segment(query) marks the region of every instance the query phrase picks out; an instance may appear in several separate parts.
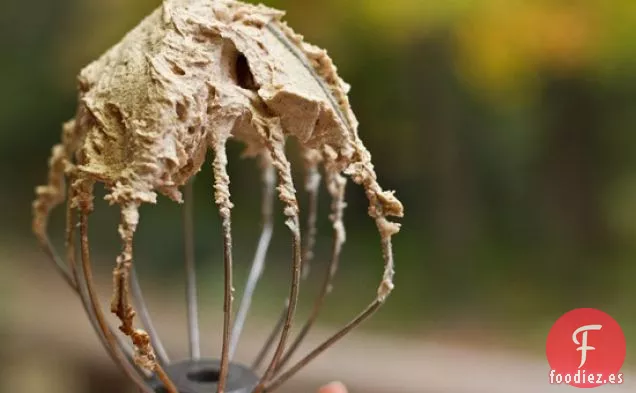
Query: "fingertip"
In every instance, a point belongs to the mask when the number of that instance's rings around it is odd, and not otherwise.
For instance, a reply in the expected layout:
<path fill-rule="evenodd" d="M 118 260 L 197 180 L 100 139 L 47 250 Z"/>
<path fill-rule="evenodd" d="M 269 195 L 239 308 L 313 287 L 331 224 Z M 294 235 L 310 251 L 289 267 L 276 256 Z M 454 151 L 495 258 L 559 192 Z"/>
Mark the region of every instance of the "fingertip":
<path fill-rule="evenodd" d="M 347 393 L 347 390 L 344 384 L 336 381 L 324 386 L 319 389 L 318 393 Z"/>

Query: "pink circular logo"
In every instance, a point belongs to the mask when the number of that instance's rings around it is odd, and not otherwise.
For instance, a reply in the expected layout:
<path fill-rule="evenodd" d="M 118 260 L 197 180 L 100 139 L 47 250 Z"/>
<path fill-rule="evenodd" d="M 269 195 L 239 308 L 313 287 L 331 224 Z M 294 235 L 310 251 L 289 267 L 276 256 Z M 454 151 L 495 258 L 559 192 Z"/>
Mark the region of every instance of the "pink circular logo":
<path fill-rule="evenodd" d="M 547 337 L 546 350 L 547 359 L 551 368 L 549 378 L 551 384 L 566 384 L 581 388 L 590 388 L 608 384 L 621 384 L 623 376 L 619 373 L 626 357 L 626 344 L 624 334 L 619 324 L 610 316 L 604 312 L 591 308 L 580 308 L 568 312 L 559 318 L 552 327 Z"/>

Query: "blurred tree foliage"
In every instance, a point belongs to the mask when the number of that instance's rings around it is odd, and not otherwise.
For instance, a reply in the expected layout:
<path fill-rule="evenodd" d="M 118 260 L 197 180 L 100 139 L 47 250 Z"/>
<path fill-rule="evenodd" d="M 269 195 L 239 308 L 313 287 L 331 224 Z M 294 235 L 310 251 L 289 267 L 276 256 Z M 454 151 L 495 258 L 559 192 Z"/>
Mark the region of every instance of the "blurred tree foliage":
<path fill-rule="evenodd" d="M 408 208 L 402 235 L 395 238 L 398 268 L 395 302 L 404 306 L 395 312 L 430 319 L 433 312 L 470 317 L 496 316 L 522 318 L 546 312 L 552 316 L 572 306 L 600 306 L 629 318 L 623 299 L 634 298 L 636 219 L 636 75 L 631 71 L 636 63 L 636 3 L 632 0 L 393 0 L 271 0 L 266 4 L 288 10 L 288 21 L 310 41 L 328 48 L 345 79 L 353 85 L 352 103 L 361 121 L 361 133 L 372 153 L 383 184 L 396 189 Z M 47 150 L 58 139 L 60 123 L 72 115 L 74 106 L 74 76 L 80 67 L 103 52 L 160 2 L 156 0 L 59 0 L 54 2 L 32 0 L 7 4 L 0 16 L 0 42 L 5 59 L 0 65 L 3 104 L 0 108 L 0 146 L 3 162 L 0 170 L 10 186 L 2 189 L 0 200 L 15 206 L 4 226 L 25 235 L 32 185 L 43 181 Z M 362 275 L 373 282 L 381 267 L 377 249 L 364 246 L 375 236 L 365 214 L 363 195 L 352 187 L 348 213 L 350 232 L 343 280 Z M 236 166 L 235 188 L 251 188 L 250 165 Z M 208 180 L 198 190 L 206 202 L 210 192 Z M 257 205 L 237 215 L 257 215 Z M 199 240 L 209 239 L 209 230 Z"/>

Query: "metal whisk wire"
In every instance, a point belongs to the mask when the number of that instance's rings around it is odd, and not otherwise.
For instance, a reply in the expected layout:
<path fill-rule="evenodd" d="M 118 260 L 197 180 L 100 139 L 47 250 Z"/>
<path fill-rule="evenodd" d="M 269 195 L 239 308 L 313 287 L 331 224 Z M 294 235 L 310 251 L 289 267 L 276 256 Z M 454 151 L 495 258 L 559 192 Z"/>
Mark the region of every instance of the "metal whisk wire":
<path fill-rule="evenodd" d="M 70 186 L 66 212 L 66 233 L 67 263 L 63 262 L 48 236 L 46 225 L 36 231 L 42 247 L 62 276 L 78 294 L 91 323 L 97 332 L 104 347 L 126 374 L 144 392 L 153 392 L 146 383 L 150 375 L 143 367 L 135 367 L 133 351 L 105 321 L 94 290 L 88 241 L 88 215 L 80 210 L 80 227 L 82 258 L 82 264 L 75 263 L 75 236 L 77 224 L 75 220 L 73 190 Z M 341 249 L 345 239 L 342 221 L 343 217 L 346 179 L 332 169 L 327 174 L 325 181 L 332 198 L 330 218 L 334 229 L 331 260 L 311 314 L 290 346 L 282 354 L 270 373 L 277 378 L 263 389 L 271 391 L 298 371 L 311 360 L 375 311 L 380 304 L 375 304 L 287 371 L 281 374 L 282 369 L 300 345 L 315 321 L 327 295 L 331 289 L 331 283 L 336 272 Z M 231 351 L 233 356 L 257 284 L 265 266 L 266 254 L 273 232 L 272 208 L 275 179 L 274 168 L 269 160 L 262 160 L 263 185 L 262 206 L 263 226 L 237 318 L 241 322 L 234 324 Z M 190 359 L 195 360 L 200 358 L 197 297 L 196 292 L 196 274 L 194 265 L 193 190 L 191 180 L 186 187 L 185 194 L 183 220 L 185 246 L 186 294 Z M 309 197 L 306 238 L 302 252 L 304 265 L 302 278 L 307 279 L 315 243 L 319 185 L 321 177 L 317 168 L 317 163 L 309 154 L 305 156 L 306 168 L 305 188 Z M 136 272 L 132 269 L 131 288 L 144 328 L 148 331 L 159 362 L 163 367 L 171 363 L 157 332 L 145 302 Z M 275 327 L 254 361 L 253 368 L 258 368 L 280 334 L 288 312 L 289 297 Z M 72 176 L 68 182 L 73 183 Z"/>

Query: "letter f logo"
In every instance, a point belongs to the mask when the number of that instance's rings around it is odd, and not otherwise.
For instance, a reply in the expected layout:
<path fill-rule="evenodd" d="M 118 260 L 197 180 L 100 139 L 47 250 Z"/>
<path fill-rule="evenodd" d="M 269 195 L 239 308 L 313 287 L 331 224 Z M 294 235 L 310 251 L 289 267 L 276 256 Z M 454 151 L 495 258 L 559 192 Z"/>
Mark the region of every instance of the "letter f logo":
<path fill-rule="evenodd" d="M 581 362 L 578 368 L 580 369 L 586 362 L 587 350 L 595 350 L 595 348 L 587 345 L 588 341 L 588 331 L 593 330 L 601 330 L 602 325 L 585 325 L 587 326 L 582 326 L 575 330 L 572 336 L 572 339 L 575 344 L 580 345 L 576 350 L 581 352 Z M 577 337 L 578 334 L 582 332 L 582 339 L 580 343 Z"/>

